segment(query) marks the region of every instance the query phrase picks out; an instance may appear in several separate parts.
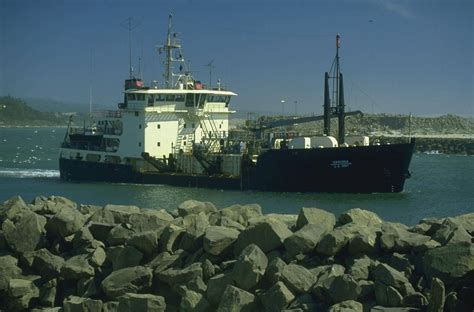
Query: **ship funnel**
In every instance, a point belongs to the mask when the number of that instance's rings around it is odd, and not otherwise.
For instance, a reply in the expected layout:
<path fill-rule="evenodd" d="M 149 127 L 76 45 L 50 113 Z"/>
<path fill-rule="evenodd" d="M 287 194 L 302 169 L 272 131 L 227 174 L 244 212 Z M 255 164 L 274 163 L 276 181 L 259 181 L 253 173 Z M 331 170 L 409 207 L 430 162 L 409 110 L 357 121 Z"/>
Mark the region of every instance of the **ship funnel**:
<path fill-rule="evenodd" d="M 329 85 L 329 76 L 328 72 L 325 72 L 325 76 L 324 95 L 324 127 L 323 131 L 326 136 L 330 136 L 330 118 L 331 110 L 330 106 Z"/>
<path fill-rule="evenodd" d="M 339 80 L 339 93 L 338 110 L 337 108 L 338 113 L 339 139 L 339 144 L 343 144 L 345 141 L 345 109 L 344 96 L 343 81 L 343 77 L 342 73 L 340 73 Z"/>

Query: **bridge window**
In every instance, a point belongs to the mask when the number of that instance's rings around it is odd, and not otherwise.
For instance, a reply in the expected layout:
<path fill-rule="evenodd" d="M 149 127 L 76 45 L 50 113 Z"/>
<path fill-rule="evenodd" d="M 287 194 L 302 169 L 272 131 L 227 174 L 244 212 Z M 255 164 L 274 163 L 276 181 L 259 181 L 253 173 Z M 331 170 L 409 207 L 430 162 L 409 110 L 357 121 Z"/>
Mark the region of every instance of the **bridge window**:
<path fill-rule="evenodd" d="M 144 101 L 145 99 L 145 94 L 139 93 L 137 94 L 136 95 L 136 99 L 139 101 Z"/>
<path fill-rule="evenodd" d="M 127 94 L 127 99 L 132 101 L 136 100 L 136 98 L 135 94 L 131 93 Z"/>
<path fill-rule="evenodd" d="M 159 124 L 157 124 L 157 129 L 160 129 L 161 127 L 161 125 Z"/>
<path fill-rule="evenodd" d="M 165 101 L 166 99 L 166 95 L 164 94 L 156 94 L 155 97 L 155 101 Z"/>
<path fill-rule="evenodd" d="M 185 95 L 183 94 L 176 94 L 175 97 L 175 101 L 178 102 L 184 102 L 185 98 Z"/>
<path fill-rule="evenodd" d="M 173 102 L 175 99 L 175 95 L 173 94 L 170 94 L 166 95 L 166 101 L 171 102 Z"/>

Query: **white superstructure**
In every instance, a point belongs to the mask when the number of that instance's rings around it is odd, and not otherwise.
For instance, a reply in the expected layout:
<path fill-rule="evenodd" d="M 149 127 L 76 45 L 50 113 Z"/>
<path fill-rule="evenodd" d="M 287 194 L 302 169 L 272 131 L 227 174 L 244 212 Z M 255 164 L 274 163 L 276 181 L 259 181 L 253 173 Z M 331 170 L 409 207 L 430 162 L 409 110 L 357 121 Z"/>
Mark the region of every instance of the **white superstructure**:
<path fill-rule="evenodd" d="M 173 73 L 173 62 L 185 64 L 176 35 L 171 33 L 171 15 L 166 43 L 162 48 L 166 53 L 166 80 L 162 87 L 157 86 L 145 87 L 140 79 L 133 77 L 125 81 L 124 100 L 115 111 L 101 111 L 92 113 L 90 124 L 76 127 L 70 125 L 66 139 L 62 145 L 60 157 L 64 158 L 98 162 L 109 162 L 119 164 L 132 164 L 139 171 L 151 166 L 144 159 L 144 155 L 166 163 L 167 159 L 186 154 L 196 154 L 196 149 L 205 154 L 221 152 L 225 147 L 229 129 L 229 115 L 235 112 L 229 109 L 229 102 L 235 93 L 222 88 L 219 81 L 215 87 L 205 86 L 199 81 L 195 81 L 191 75 L 180 65 L 178 74 Z M 176 49 L 178 57 L 172 57 Z"/>

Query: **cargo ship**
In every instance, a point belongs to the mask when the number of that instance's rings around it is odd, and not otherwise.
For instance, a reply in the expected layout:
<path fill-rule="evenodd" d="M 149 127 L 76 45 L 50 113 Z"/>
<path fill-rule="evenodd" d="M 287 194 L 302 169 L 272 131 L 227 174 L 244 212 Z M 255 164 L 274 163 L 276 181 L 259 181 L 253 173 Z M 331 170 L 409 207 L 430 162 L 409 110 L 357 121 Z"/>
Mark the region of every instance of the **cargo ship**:
<path fill-rule="evenodd" d="M 170 14 L 165 44 L 157 49 L 165 55 L 165 71 L 162 85 L 155 82 L 150 86 L 145 86 L 143 80 L 134 76 L 130 65 L 130 76 L 125 82 L 123 103 L 118 103 L 118 110 L 95 111 L 88 122 L 76 127 L 71 121 L 61 146 L 59 160 L 60 176 L 62 180 L 155 184 L 191 187 L 286 192 L 345 192 L 352 193 L 403 192 L 405 180 L 410 176 L 409 167 L 415 143 L 414 139 L 402 144 L 382 144 L 370 142 L 367 136 L 345 136 L 344 117 L 361 112 L 345 112 L 343 78 L 339 64 L 340 36 L 336 36 L 336 54 L 330 71 L 325 73 L 323 115 L 270 121 L 248 120 L 245 131 L 233 131 L 229 126 L 229 117 L 235 112 L 230 105 L 231 99 L 237 94 L 223 87 L 219 80 L 214 87 L 211 80 L 208 86 L 193 78 L 186 65 L 178 35 L 172 31 L 172 18 Z M 320 136 L 307 136 L 291 133 L 276 134 L 275 130 L 285 126 L 323 119 L 324 125 Z M 331 135 L 331 118 L 338 118 L 337 138 Z"/>

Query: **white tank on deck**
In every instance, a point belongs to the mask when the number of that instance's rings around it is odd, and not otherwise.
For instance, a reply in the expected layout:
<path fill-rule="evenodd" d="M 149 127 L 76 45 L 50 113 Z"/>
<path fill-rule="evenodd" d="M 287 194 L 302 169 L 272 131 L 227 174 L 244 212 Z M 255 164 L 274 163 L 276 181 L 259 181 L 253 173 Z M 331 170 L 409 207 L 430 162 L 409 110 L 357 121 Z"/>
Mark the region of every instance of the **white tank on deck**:
<path fill-rule="evenodd" d="M 338 147 L 338 144 L 337 139 L 331 136 L 315 136 L 311 137 L 311 147 L 314 148 L 323 148 L 334 147 Z"/>
<path fill-rule="evenodd" d="M 311 148 L 311 138 L 309 137 L 297 137 L 290 140 L 288 145 L 289 149 L 307 149 Z"/>
<path fill-rule="evenodd" d="M 355 135 L 353 136 L 346 136 L 345 141 L 349 146 L 368 146 L 369 144 L 369 137 L 367 136 L 359 135 Z"/>

